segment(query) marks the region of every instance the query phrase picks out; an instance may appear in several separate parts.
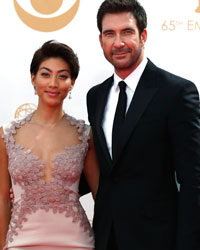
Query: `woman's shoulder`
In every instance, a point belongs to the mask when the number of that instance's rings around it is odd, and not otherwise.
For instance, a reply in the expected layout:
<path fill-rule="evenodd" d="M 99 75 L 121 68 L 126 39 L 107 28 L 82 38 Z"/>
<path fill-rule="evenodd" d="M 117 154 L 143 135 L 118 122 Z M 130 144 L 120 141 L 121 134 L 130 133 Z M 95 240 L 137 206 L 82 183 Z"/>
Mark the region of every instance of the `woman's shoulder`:
<path fill-rule="evenodd" d="M 69 120 L 71 124 L 76 126 L 77 127 L 79 132 L 82 133 L 80 132 L 84 133 L 83 132 L 87 134 L 89 134 L 90 130 L 90 125 L 86 124 L 85 120 L 77 118 L 76 118 L 73 116 L 66 114 L 65 114 L 67 119 Z"/>
<path fill-rule="evenodd" d="M 1 125 L 0 130 L 0 151 L 1 153 L 3 149 L 4 150 L 6 148 L 5 144 L 4 137 L 3 127 Z"/>
<path fill-rule="evenodd" d="M 13 125 L 13 124 L 17 123 L 17 119 L 14 119 L 6 123 L 1 126 L 1 132 L 4 133 L 10 129 Z"/>
<path fill-rule="evenodd" d="M 2 138 L 3 134 L 3 126 L 0 126 L 0 138 Z"/>
<path fill-rule="evenodd" d="M 16 118 L 6 123 L 1 126 L 2 128 L 2 132 L 5 134 L 9 132 L 14 132 L 15 134 L 15 130 L 21 126 L 25 123 L 26 123 L 27 120 L 30 120 L 30 118 L 32 114 L 27 114 L 29 115 L 24 116 L 26 117 Z"/>
<path fill-rule="evenodd" d="M 85 121 L 86 120 L 80 119 L 69 114 L 65 113 L 65 116 L 68 121 L 73 125 L 85 125 Z"/>
<path fill-rule="evenodd" d="M 14 120 L 11 121 L 6 123 L 0 126 L 0 136 L 1 146 L 8 141 L 9 135 L 14 122 Z"/>

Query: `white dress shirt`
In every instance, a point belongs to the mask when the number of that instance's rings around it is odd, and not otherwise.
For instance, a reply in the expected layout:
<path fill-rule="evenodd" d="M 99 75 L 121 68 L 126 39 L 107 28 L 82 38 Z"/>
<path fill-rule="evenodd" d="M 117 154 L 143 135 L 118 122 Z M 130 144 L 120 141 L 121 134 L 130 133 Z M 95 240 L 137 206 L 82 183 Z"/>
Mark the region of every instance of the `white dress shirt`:
<path fill-rule="evenodd" d="M 146 56 L 142 61 L 134 71 L 125 79 L 124 80 L 119 77 L 115 72 L 114 75 L 114 81 L 109 93 L 107 103 L 105 107 L 102 125 L 106 140 L 108 149 L 111 156 L 112 158 L 112 131 L 115 112 L 118 100 L 118 98 L 120 90 L 118 84 L 122 80 L 127 84 L 126 91 L 127 98 L 127 102 L 126 113 L 129 107 L 136 88 L 142 74 L 146 66 L 147 62 L 148 62 Z"/>

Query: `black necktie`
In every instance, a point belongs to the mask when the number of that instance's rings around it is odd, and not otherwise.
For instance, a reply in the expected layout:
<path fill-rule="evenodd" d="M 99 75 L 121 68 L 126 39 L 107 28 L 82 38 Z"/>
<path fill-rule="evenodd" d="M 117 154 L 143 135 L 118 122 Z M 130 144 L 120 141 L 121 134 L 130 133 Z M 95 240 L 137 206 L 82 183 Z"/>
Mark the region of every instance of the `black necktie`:
<path fill-rule="evenodd" d="M 113 125 L 112 136 L 112 151 L 113 157 L 116 152 L 116 150 L 119 138 L 119 132 L 123 123 L 125 117 L 126 109 L 127 98 L 125 90 L 126 90 L 126 84 L 124 81 L 120 81 L 119 84 L 120 91 L 117 105 L 116 109 L 115 114 Z"/>

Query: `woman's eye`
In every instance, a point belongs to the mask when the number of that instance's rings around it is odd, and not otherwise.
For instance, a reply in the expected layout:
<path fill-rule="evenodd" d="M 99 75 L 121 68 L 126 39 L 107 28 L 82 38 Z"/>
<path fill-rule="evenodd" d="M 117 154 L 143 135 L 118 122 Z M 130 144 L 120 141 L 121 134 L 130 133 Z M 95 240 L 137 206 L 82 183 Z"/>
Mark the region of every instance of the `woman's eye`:
<path fill-rule="evenodd" d="M 50 76 L 49 75 L 49 73 L 43 72 L 42 71 L 41 76 L 46 77 Z"/>
<path fill-rule="evenodd" d="M 68 76 L 66 75 L 59 75 L 59 78 L 64 80 L 68 78 Z"/>

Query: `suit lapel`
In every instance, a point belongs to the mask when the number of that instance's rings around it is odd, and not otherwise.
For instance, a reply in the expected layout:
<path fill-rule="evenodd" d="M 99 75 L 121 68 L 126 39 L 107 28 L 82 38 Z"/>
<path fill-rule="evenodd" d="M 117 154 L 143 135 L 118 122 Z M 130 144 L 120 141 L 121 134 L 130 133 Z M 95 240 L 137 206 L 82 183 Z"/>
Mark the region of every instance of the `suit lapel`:
<path fill-rule="evenodd" d="M 124 124 L 121 130 L 122 135 L 118 137 L 120 137 L 120 143 L 118 144 L 118 148 L 116 156 L 114 159 L 114 166 L 121 154 L 131 134 L 134 130 L 138 122 L 148 105 L 152 99 L 157 90 L 156 81 L 156 76 L 155 71 L 156 67 L 149 61 L 142 75 L 137 87 L 129 108 L 125 119 Z"/>
<path fill-rule="evenodd" d="M 109 78 L 103 83 L 103 85 L 101 89 L 100 88 L 101 93 L 98 94 L 98 103 L 96 111 L 96 122 L 98 137 L 102 148 L 106 157 L 110 164 L 111 166 L 112 164 L 112 160 L 110 154 L 108 150 L 104 132 L 102 126 L 102 122 L 105 106 L 106 105 L 109 92 L 110 89 L 113 83 L 113 76 Z"/>

